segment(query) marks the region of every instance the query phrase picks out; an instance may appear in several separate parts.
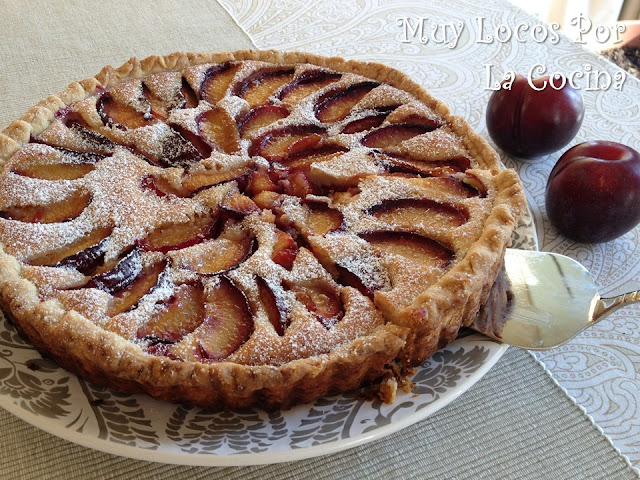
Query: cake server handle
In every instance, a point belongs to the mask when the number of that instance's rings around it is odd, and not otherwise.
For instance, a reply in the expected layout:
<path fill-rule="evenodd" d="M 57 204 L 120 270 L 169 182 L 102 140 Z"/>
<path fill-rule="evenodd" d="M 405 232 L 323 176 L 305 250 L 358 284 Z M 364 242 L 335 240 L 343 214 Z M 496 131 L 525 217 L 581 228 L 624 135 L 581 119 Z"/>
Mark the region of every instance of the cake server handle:
<path fill-rule="evenodd" d="M 629 292 L 613 297 L 600 298 L 597 302 L 593 313 L 592 322 L 594 323 L 604 318 L 614 311 L 621 307 L 634 303 L 640 302 L 640 290 Z"/>

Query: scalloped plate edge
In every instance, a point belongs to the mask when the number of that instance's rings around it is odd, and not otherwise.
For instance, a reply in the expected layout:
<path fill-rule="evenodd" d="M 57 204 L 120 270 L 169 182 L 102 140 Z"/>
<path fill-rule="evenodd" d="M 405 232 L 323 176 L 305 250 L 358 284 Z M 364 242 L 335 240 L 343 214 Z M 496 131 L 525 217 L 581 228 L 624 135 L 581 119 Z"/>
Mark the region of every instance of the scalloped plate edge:
<path fill-rule="evenodd" d="M 159 463 L 198 466 L 238 466 L 261 465 L 294 461 L 330 454 L 360 446 L 394 433 L 423 420 L 453 401 L 469 389 L 489 371 L 508 349 L 508 345 L 498 343 L 480 335 L 472 335 L 451 343 L 448 347 L 454 347 L 461 342 L 479 344 L 490 348 L 490 354 L 480 367 L 454 388 L 448 389 L 442 397 L 430 403 L 419 411 L 370 432 L 359 434 L 349 438 L 334 441 L 330 443 L 279 452 L 251 453 L 226 455 L 212 454 L 189 454 L 147 449 L 116 443 L 108 440 L 88 436 L 80 432 L 61 427 L 59 421 L 39 416 L 26 410 L 16 402 L 8 402 L 0 407 L 33 426 L 50 434 L 76 444 L 105 453 L 140 460 Z M 398 395 L 396 402 L 401 402 L 403 397 L 414 396 L 410 393 Z"/>

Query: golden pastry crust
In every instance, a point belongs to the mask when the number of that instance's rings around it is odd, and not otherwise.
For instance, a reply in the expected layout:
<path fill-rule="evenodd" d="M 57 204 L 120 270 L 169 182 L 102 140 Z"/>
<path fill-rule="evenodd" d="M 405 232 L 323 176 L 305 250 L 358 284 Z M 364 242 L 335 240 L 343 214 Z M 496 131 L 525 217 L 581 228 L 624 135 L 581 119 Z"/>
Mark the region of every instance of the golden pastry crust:
<path fill-rule="evenodd" d="M 349 234 L 337 253 L 331 250 L 344 239 L 339 235 L 305 232 L 304 204 L 285 195 L 271 201 L 269 213 L 253 213 L 239 222 L 245 230 L 269 223 L 274 215 L 299 229 L 310 249 L 303 248 L 290 273 L 278 270 L 277 282 L 299 283 L 307 271 L 318 269 L 317 275 L 307 281 L 325 281 L 339 292 L 345 311 L 341 321 L 328 327 L 330 331 L 351 329 L 322 347 L 327 329 L 316 322 L 299 320 L 287 338 L 299 331 L 300 337 L 278 350 L 275 345 L 264 347 L 259 337 L 270 334 L 274 345 L 282 340 L 269 332 L 268 322 L 255 321 L 254 335 L 222 361 L 204 361 L 179 352 L 172 357 L 148 354 L 138 342 L 132 341 L 131 325 L 139 326 L 124 312 L 115 317 L 123 321 L 97 320 L 74 293 L 60 294 L 60 278 L 51 279 L 47 267 L 29 266 L 27 251 L 37 251 L 39 246 L 11 242 L 15 237 L 15 222 L 0 222 L 0 284 L 1 306 L 39 350 L 51 356 L 64 367 L 88 379 L 127 392 L 145 392 L 157 398 L 215 409 L 248 407 L 283 408 L 331 393 L 352 390 L 398 371 L 389 365 L 399 362 L 403 368 L 417 365 L 455 337 L 460 326 L 470 325 L 486 301 L 503 261 L 514 225 L 526 206 L 521 184 L 515 172 L 501 168 L 495 151 L 460 118 L 450 115 L 447 107 L 402 73 L 384 65 L 323 57 L 304 52 L 250 51 L 216 54 L 194 54 L 181 52 L 139 60 L 132 59 L 117 69 L 108 66 L 93 78 L 74 83 L 59 94 L 45 99 L 0 133 L 0 158 L 7 173 L 21 161 L 19 151 L 35 137 L 46 137 L 59 112 L 133 80 L 167 72 L 182 72 L 185 78 L 197 77 L 200 66 L 238 61 L 250 71 L 270 65 L 298 68 L 317 68 L 378 82 L 393 92 L 367 96 L 363 107 L 384 106 L 385 98 L 409 94 L 411 105 L 388 116 L 383 126 L 403 125 L 400 121 L 420 114 L 441 123 L 436 130 L 409 138 L 384 153 L 423 162 L 436 161 L 459 152 L 472 161 L 465 180 L 472 188 L 476 182 L 488 191 L 466 200 L 455 190 L 453 199 L 470 219 L 457 228 L 458 236 L 434 232 L 438 245 L 449 242 L 454 256 L 432 274 L 418 268 L 415 274 L 429 280 L 428 287 L 412 284 L 397 256 L 375 250 L 373 256 L 392 281 L 390 288 L 376 288 L 371 302 L 354 288 L 337 285 L 347 245 L 359 236 L 375 244 L 370 231 L 384 231 L 386 209 L 377 218 L 352 212 L 371 212 L 385 202 L 416 200 L 428 196 L 446 201 L 453 191 L 447 182 L 379 176 L 375 171 L 386 159 L 350 158 L 351 165 L 362 165 L 357 192 L 332 196 L 331 207 L 339 210 L 349 224 Z M 233 284 L 241 286 L 252 309 L 260 297 L 243 283 L 262 268 L 252 258 L 229 275 Z M 189 214 L 193 220 L 197 208 L 213 208 L 238 190 L 228 185 L 215 186 L 197 195 L 198 207 Z M 316 164 L 314 179 L 354 178 L 344 167 L 333 169 L 330 161 Z M 272 234 L 264 226 L 254 228 L 260 252 L 273 250 Z M 156 171 L 124 152 L 118 156 L 139 176 Z M 299 355 L 287 353 L 292 345 L 310 337 L 315 345 Z M 82 115 L 85 121 L 95 121 L 99 131 L 121 136 L 102 127 L 94 105 Z M 218 285 L 207 276 L 204 288 L 206 292 Z M 295 318 L 307 315 L 294 300 Z M 178 254 L 169 254 L 171 264 L 180 263 Z M 154 253 L 145 252 L 144 261 L 154 262 Z M 224 110 L 233 113 L 233 105 Z"/>

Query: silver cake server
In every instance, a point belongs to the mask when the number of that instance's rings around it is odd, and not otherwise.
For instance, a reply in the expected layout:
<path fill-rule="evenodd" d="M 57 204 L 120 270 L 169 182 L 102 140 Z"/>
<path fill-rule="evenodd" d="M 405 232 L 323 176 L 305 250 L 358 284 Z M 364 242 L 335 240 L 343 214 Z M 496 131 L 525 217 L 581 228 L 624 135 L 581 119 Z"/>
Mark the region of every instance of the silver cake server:
<path fill-rule="evenodd" d="M 553 253 L 523 250 L 507 249 L 505 256 L 505 277 L 503 287 L 508 290 L 500 292 L 507 297 L 507 306 L 492 315 L 490 319 L 479 317 L 471 328 L 493 338 L 516 347 L 533 350 L 549 349 L 563 344 L 588 327 L 594 324 L 618 308 L 634 302 L 640 302 L 640 291 L 635 291 L 609 298 L 604 298 L 599 295 L 590 273 L 578 262 L 566 256 Z"/>

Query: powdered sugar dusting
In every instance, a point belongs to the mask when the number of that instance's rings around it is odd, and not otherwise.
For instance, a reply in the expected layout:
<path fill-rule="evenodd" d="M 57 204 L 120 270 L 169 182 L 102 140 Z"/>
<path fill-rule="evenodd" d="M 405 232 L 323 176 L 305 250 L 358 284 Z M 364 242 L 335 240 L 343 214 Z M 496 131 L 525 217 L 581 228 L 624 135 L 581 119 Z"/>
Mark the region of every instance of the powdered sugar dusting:
<path fill-rule="evenodd" d="M 181 92 L 180 93 L 182 76 L 180 72 L 163 72 L 147 76 L 144 80 L 144 85 L 148 88 L 150 92 L 161 100 L 166 108 L 170 109 L 178 107 L 183 100 Z"/>
<path fill-rule="evenodd" d="M 199 115 L 208 110 L 211 109 L 211 105 L 205 101 L 201 101 L 197 108 L 192 108 L 176 109 L 171 112 L 168 119 L 168 123 L 179 125 L 196 135 L 198 132 L 197 119 Z"/>
<path fill-rule="evenodd" d="M 409 155 L 417 160 L 428 161 L 440 160 L 469 155 L 459 138 L 444 128 L 442 128 L 414 137 L 402 143 L 398 152 Z"/>
<path fill-rule="evenodd" d="M 363 146 L 365 136 L 383 126 L 415 122 L 435 129 L 381 149 L 415 162 L 436 162 L 469 155 L 461 141 L 435 112 L 409 94 L 385 84 L 371 87 L 339 121 L 323 124 L 318 118 L 318 104 L 329 94 L 337 98 L 351 86 L 371 81 L 361 75 L 343 73 L 332 82 L 321 83 L 293 105 L 280 97 L 287 84 L 274 91 L 268 103 L 286 109 L 287 115 L 241 139 L 239 152 L 229 155 L 203 141 L 198 144 L 198 117 L 214 107 L 224 109 L 233 120 L 241 121 L 249 111 L 250 103 L 234 93 L 239 82 L 262 69 L 281 68 L 265 62 L 242 61 L 221 100 L 214 106 L 204 100 L 185 108 L 184 78 L 198 97 L 203 79 L 213 64 L 190 67 L 181 72 L 159 73 L 119 84 L 107 91 L 112 100 L 144 114 L 146 125 L 133 129 L 107 121 L 96 105 L 98 94 L 71 106 L 72 122 L 58 117 L 36 140 L 50 145 L 29 143 L 17 152 L 0 173 L 0 209 L 32 205 L 46 205 L 72 198 L 79 191 L 90 192 L 90 203 L 75 219 L 47 225 L 0 218 L 0 240 L 7 251 L 25 263 L 22 274 L 36 285 L 42 298 L 58 298 L 66 307 L 86 315 L 99 325 L 147 348 L 150 340 L 139 341 L 135 333 L 173 297 L 176 286 L 202 284 L 206 298 L 226 276 L 246 299 L 253 316 L 253 335 L 227 359 L 238 363 L 280 365 L 296 359 L 328 353 L 358 339 L 373 338 L 387 321 L 370 296 L 404 308 L 433 284 L 457 259 L 446 265 L 414 258 L 403 248 L 401 236 L 385 237 L 377 244 L 366 239 L 371 232 L 408 231 L 445 246 L 460 256 L 478 238 L 493 201 L 492 177 L 482 170 L 470 170 L 487 188 L 487 196 L 471 196 L 451 178 L 464 181 L 464 172 L 445 179 L 393 172 L 380 150 Z M 151 267 L 160 263 L 167 266 L 155 285 L 124 312 L 109 314 L 117 295 L 95 288 L 81 288 L 95 273 L 85 276 L 72 267 L 32 266 L 28 261 L 54 250 L 68 248 L 100 228 L 108 232 L 101 273 L 115 265 L 135 247 L 140 248 L 151 233 L 179 223 L 187 230 L 200 218 L 211 216 L 219 221 L 163 252 L 144 251 L 134 259 L 129 271 L 120 272 L 122 283 L 136 284 Z M 304 153 L 305 141 L 320 153 L 295 167 L 310 181 L 311 195 L 282 190 L 296 182 L 277 178 L 266 189 L 280 189 L 277 208 L 256 211 L 248 201 L 238 207 L 219 206 L 231 195 L 251 192 L 252 170 L 286 172 L 288 158 L 276 161 L 259 155 L 248 156 L 255 140 L 277 128 L 297 132 L 301 124 L 317 135 L 290 145 L 292 155 Z M 411 224 L 371 213 L 387 201 L 429 199 L 424 215 Z M 47 180 L 18 173 L 31 165 L 80 164 L 92 164 L 93 170 L 73 180 Z M 222 272 L 199 274 L 200 263 L 228 255 L 245 239 L 252 240 L 246 257 L 230 263 Z M 326 217 L 310 215 L 310 203 L 323 204 L 342 215 L 342 225 L 318 235 L 312 222 L 328 221 Z M 178 359 L 200 361 L 196 335 L 188 334 L 176 344 L 174 354 Z M 284 335 L 279 335 L 272 324 L 274 313 L 266 303 L 258 282 L 268 285 L 280 315 L 288 321 Z M 437 209 L 437 203 L 459 209 L 469 218 L 456 228 L 445 227 L 436 220 L 447 214 L 446 208 Z M 185 179 L 221 172 L 222 185 L 203 184 L 185 191 Z M 317 65 L 295 65 L 295 77 L 318 69 Z M 167 192 L 148 178 L 162 180 L 171 187 Z"/>
<path fill-rule="evenodd" d="M 383 173 L 384 169 L 364 148 L 359 149 L 355 149 L 326 161 L 316 162 L 312 164 L 310 172 L 312 180 L 321 185 L 336 186 L 357 184 L 360 178 L 377 175 Z"/>
<path fill-rule="evenodd" d="M 371 109 L 373 110 L 391 106 L 406 104 L 415 101 L 414 97 L 406 92 L 397 89 L 385 84 L 382 84 L 371 91 L 356 104 L 355 108 L 364 109 Z"/>
<path fill-rule="evenodd" d="M 121 83 L 111 88 L 109 92 L 115 102 L 132 107 L 135 110 L 144 114 L 149 113 L 150 107 L 143 93 L 142 80 L 132 80 L 130 81 Z"/>
<path fill-rule="evenodd" d="M 57 181 L 42 180 L 23 176 L 8 172 L 7 177 L 8 181 L 0 183 L 0 208 L 6 208 L 11 205 L 13 206 L 34 205 L 44 205 L 70 197 L 80 188 L 79 182 L 61 180 Z"/>

